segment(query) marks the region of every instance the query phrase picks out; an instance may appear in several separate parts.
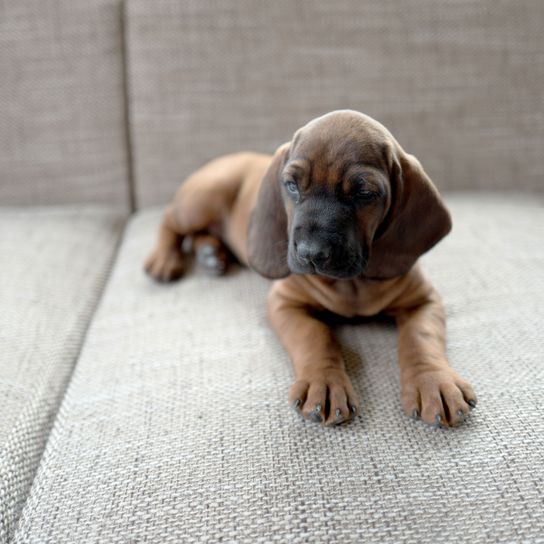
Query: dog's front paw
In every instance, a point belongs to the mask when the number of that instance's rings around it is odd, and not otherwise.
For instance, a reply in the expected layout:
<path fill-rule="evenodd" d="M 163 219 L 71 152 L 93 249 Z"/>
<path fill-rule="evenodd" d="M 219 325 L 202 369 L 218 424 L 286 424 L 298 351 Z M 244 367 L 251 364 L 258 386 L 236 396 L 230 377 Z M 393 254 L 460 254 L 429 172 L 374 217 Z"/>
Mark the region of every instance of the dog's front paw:
<path fill-rule="evenodd" d="M 144 267 L 149 276 L 158 281 L 164 282 L 173 281 L 181 277 L 185 270 L 185 262 L 184 257 L 179 248 L 165 248 L 159 246 L 151 253 L 145 262 Z"/>
<path fill-rule="evenodd" d="M 424 422 L 437 427 L 457 426 L 465 421 L 471 409 L 476 406 L 477 398 L 471 385 L 449 368 L 423 370 L 410 376 L 403 377 L 402 390 L 402 403 L 405 414 L 416 419 L 421 418 Z"/>
<path fill-rule="evenodd" d="M 326 425 L 338 425 L 351 419 L 359 412 L 359 402 L 348 377 L 343 369 L 334 368 L 310 372 L 303 376 L 292 385 L 289 394 L 289 404 L 302 414 L 306 419 Z"/>

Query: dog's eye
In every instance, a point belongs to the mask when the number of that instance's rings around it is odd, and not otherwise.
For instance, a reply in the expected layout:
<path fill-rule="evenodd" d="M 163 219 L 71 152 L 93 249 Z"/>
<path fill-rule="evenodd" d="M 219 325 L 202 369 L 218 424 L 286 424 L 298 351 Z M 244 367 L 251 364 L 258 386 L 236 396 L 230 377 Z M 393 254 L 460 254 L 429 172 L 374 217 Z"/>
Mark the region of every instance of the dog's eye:
<path fill-rule="evenodd" d="M 362 189 L 357 192 L 358 197 L 359 197 L 366 200 L 375 198 L 376 195 L 377 194 L 372 191 L 364 190 Z"/>
<path fill-rule="evenodd" d="M 369 202 L 377 198 L 378 194 L 376 192 L 360 187 L 356 192 L 356 197 L 360 200 L 365 202 Z"/>
<path fill-rule="evenodd" d="M 299 192 L 297 184 L 293 181 L 291 180 L 284 183 L 287 190 L 291 195 L 295 196 L 299 196 Z"/>
<path fill-rule="evenodd" d="M 354 198 L 360 203 L 368 203 L 374 200 L 380 196 L 369 183 L 365 176 L 361 176 L 353 180 L 352 191 L 353 198 Z"/>

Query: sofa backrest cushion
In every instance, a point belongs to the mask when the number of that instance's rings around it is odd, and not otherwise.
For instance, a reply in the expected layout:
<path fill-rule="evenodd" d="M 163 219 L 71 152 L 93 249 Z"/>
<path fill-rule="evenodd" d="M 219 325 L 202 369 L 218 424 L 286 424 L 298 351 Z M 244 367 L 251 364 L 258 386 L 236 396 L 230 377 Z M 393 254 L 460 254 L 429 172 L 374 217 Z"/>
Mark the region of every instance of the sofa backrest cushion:
<path fill-rule="evenodd" d="M 123 58 L 121 24 L 122 5 L 120 0 L 17 0 L 2 2 L 0 9 L 0 205 L 21 204 L 107 203 L 128 208 L 129 195 L 123 75 Z"/>
<path fill-rule="evenodd" d="M 129 0 L 127 6 L 130 109 L 138 205 L 165 204 L 183 178 L 204 162 L 220 154 L 247 149 L 268 152 L 291 137 L 296 129 L 313 117 L 341 107 L 364 111 L 384 123 L 407 150 L 417 155 L 440 190 L 485 189 L 537 190 L 544 185 L 540 164 L 544 143 L 543 91 L 544 85 L 544 1 L 522 0 L 517 2 L 436 0 L 398 1 L 320 0 L 311 2 L 235 0 Z"/>

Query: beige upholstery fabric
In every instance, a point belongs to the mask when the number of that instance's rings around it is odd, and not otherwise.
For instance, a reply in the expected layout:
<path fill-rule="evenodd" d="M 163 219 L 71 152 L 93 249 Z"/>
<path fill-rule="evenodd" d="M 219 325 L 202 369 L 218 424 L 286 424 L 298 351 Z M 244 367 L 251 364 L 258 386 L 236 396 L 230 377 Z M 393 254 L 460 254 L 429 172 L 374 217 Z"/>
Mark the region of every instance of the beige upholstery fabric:
<path fill-rule="evenodd" d="M 334 109 L 349 108 L 363 111 L 383 122 L 407 150 L 417 155 L 440 189 L 514 189 L 544 190 L 541 162 L 544 139 L 543 93 L 544 75 L 544 3 L 540 0 L 501 1 L 491 0 L 420 0 L 416 2 L 355 0 L 296 2 L 290 1 L 216 0 L 128 0 L 128 46 L 131 122 L 133 134 L 138 205 L 165 204 L 183 178 L 207 160 L 224 153 L 246 149 L 271 152 L 309 119 Z"/>
<path fill-rule="evenodd" d="M 0 0 L 0 205 L 23 204 L 57 204 L 90 202 L 122 205 L 128 209 L 127 162 L 121 27 L 121 0 Z"/>
<path fill-rule="evenodd" d="M 195 272 L 175 285 L 155 285 L 142 274 L 142 261 L 153 243 L 160 214 L 146 211 L 131 220 L 117 261 L 66 394 L 14 540 L 20 543 L 122 542 L 351 543 L 538 542 L 544 533 L 543 507 L 544 455 L 542 327 L 544 323 L 544 198 L 463 195 L 449 198 L 455 221 L 454 232 L 425 259 L 425 265 L 445 299 L 449 321 L 449 352 L 453 366 L 475 384 L 481 402 L 466 426 L 455 431 L 437 431 L 404 417 L 400 410 L 395 328 L 386 322 L 341 326 L 340 332 L 348 369 L 363 400 L 363 416 L 346 427 L 327 429 L 301 421 L 287 406 L 286 393 L 292 379 L 290 364 L 266 322 L 264 300 L 269 282 L 246 270 L 211 279 Z"/>
<path fill-rule="evenodd" d="M 81 343 L 108 272 L 124 220 L 116 212 L 103 208 L 70 207 L 64 209 L 48 208 L 0 208 L 0 400 L 0 543 L 4 543 L 13 531 L 36 470 L 57 409 L 79 352 Z"/>

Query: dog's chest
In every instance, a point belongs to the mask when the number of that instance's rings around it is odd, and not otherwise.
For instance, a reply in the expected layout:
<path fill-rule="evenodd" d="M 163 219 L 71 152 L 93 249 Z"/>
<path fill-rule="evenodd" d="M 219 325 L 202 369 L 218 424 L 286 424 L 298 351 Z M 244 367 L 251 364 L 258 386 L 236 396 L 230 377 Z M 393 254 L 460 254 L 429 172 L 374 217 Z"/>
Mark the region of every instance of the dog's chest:
<path fill-rule="evenodd" d="M 316 297 L 321 304 L 328 310 L 344 317 L 367 316 L 375 315 L 383 311 L 388 305 L 394 295 L 395 290 L 391 288 L 390 281 L 378 282 L 359 279 L 347 280 L 325 280 L 320 278 L 316 283 L 317 290 Z"/>

